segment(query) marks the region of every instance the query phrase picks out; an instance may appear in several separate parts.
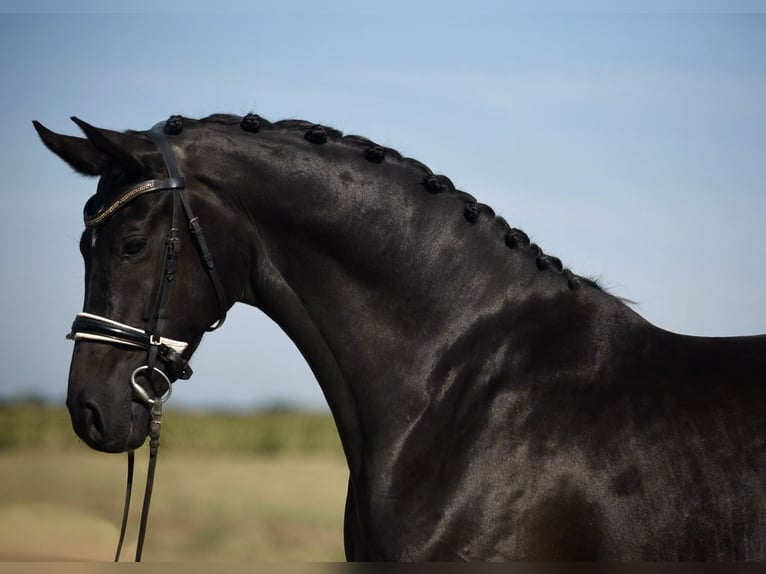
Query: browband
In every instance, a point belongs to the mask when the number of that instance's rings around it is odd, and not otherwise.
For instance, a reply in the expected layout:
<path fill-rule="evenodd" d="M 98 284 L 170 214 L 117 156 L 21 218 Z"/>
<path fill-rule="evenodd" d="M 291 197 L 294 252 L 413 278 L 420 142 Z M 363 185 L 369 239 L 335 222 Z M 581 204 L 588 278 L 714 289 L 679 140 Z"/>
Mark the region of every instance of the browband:
<path fill-rule="evenodd" d="M 84 220 L 86 228 L 91 228 L 96 226 L 103 222 L 126 204 L 137 197 L 146 193 L 162 190 L 184 189 L 185 183 L 183 177 L 172 177 L 148 180 L 131 186 L 121 193 L 119 197 L 113 202 L 91 217 L 87 213 L 87 203 L 84 215 Z"/>

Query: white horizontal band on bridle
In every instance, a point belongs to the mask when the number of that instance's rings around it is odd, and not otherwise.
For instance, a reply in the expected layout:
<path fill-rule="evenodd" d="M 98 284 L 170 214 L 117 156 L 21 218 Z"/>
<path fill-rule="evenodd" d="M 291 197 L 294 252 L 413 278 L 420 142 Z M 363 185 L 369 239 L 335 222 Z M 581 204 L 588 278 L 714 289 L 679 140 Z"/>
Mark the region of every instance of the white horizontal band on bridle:
<path fill-rule="evenodd" d="M 75 341 L 79 341 L 83 340 L 115 343 L 138 348 L 145 348 L 145 346 L 117 337 L 113 337 L 82 332 L 73 332 L 70 338 Z M 110 324 L 121 329 L 132 331 L 138 334 L 144 335 L 147 333 L 142 329 L 138 328 L 101 316 L 89 313 L 82 312 L 77 314 L 77 317 L 96 320 L 101 322 Z M 164 344 L 180 354 L 188 347 L 188 343 L 164 337 L 160 337 L 159 344 Z"/>

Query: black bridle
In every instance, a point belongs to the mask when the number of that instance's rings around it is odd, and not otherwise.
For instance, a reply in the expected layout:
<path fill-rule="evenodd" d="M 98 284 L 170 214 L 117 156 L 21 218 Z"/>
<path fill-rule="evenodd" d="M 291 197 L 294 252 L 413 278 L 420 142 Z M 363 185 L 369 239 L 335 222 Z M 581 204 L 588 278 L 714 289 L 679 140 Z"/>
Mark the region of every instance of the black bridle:
<path fill-rule="evenodd" d="M 150 457 L 136 552 L 136 562 L 140 561 L 145 536 L 158 450 L 162 411 L 162 404 L 170 397 L 172 380 L 187 379 L 193 374 L 183 354 L 189 343 L 163 337 L 165 310 L 179 255 L 178 221 L 183 210 L 189 230 L 218 299 L 220 312 L 219 320 L 206 331 L 212 331 L 221 327 L 225 320 L 228 307 L 224 289 L 215 267 L 198 219 L 193 213 L 185 192 L 185 183 L 166 136 L 180 133 L 180 118 L 174 115 L 166 122 L 160 122 L 146 133 L 157 146 L 162 155 L 168 174 L 167 178 L 147 180 L 131 186 L 122 192 L 116 200 L 91 214 L 89 209 L 90 201 L 86 205 L 84 216 L 86 228 L 95 228 L 136 197 L 154 191 L 168 191 L 172 193 L 172 212 L 171 227 L 166 240 L 163 268 L 150 320 L 145 328 L 134 327 L 108 318 L 84 312 L 77 315 L 67 338 L 76 341 L 106 342 L 128 347 L 144 349 L 147 353 L 147 362 L 133 371 L 131 381 L 134 394 L 150 407 L 151 420 L 149 425 Z M 128 474 L 124 509 L 115 561 L 119 559 L 125 533 L 132 489 L 134 453 L 131 449 L 128 453 Z M 148 383 L 148 390 L 136 379 L 141 373 Z M 157 376 L 165 389 L 158 392 L 154 389 Z M 163 365 L 165 370 L 157 368 L 157 360 Z"/>

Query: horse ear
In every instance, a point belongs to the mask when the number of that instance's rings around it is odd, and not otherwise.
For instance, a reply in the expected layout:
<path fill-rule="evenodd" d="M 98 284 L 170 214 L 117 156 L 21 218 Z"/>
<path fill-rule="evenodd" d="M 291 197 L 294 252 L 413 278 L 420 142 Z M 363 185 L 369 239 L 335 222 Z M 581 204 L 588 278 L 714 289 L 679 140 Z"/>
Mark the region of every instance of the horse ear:
<path fill-rule="evenodd" d="M 45 146 L 71 166 L 78 173 L 89 176 L 95 176 L 100 174 L 103 161 L 103 157 L 100 151 L 87 139 L 58 134 L 48 129 L 37 121 L 33 121 L 33 125 Z"/>
<path fill-rule="evenodd" d="M 147 139 L 134 134 L 114 131 L 95 127 L 73 116 L 72 121 L 76 123 L 84 133 L 91 144 L 105 157 L 125 166 L 130 166 L 146 170 L 147 162 L 143 160 L 156 152 L 156 146 Z"/>

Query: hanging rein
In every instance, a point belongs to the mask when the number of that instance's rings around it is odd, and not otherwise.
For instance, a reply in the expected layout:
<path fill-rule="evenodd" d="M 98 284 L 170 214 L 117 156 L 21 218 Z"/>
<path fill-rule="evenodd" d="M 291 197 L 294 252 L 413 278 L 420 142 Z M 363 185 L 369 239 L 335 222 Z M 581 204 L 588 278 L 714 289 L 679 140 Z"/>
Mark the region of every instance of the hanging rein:
<path fill-rule="evenodd" d="M 83 342 L 103 342 L 147 350 L 146 363 L 133 371 L 130 381 L 135 397 L 149 407 L 151 417 L 149 425 L 150 450 L 146 484 L 140 521 L 135 560 L 140 562 L 144 542 L 158 452 L 163 404 L 171 395 L 171 380 L 188 379 L 193 373 L 183 355 L 189 343 L 163 337 L 165 311 L 179 253 L 178 221 L 180 210 L 184 213 L 190 232 L 218 299 L 220 313 L 218 321 L 206 330 L 211 331 L 219 328 L 225 321 L 228 301 L 203 234 L 198 218 L 194 216 L 185 192 L 185 183 L 166 136 L 180 133 L 182 126 L 180 117 L 174 115 L 166 122 L 157 124 L 146 134 L 157 146 L 163 157 L 169 177 L 148 180 L 131 186 L 122 192 L 116 200 L 91 215 L 87 203 L 84 216 L 86 228 L 95 228 L 136 197 L 154 191 L 167 191 L 173 194 L 171 227 L 166 240 L 163 268 L 150 320 L 147 326 L 142 329 L 101 316 L 85 312 L 77 314 L 67 339 Z M 115 562 L 119 561 L 125 534 L 131 498 L 134 463 L 134 450 L 128 451 L 128 468 L 125 501 Z M 148 390 L 136 378 L 142 374 L 147 383 Z M 156 366 L 158 361 L 165 367 L 163 371 Z M 160 393 L 154 394 L 156 388 L 165 389 Z M 155 387 L 155 383 L 160 383 L 162 387 Z"/>

